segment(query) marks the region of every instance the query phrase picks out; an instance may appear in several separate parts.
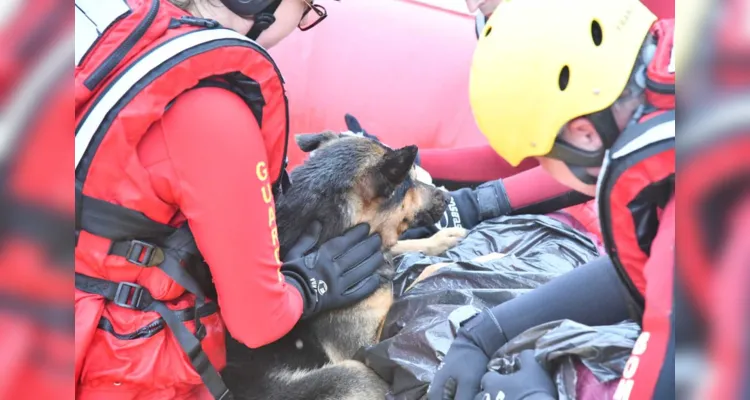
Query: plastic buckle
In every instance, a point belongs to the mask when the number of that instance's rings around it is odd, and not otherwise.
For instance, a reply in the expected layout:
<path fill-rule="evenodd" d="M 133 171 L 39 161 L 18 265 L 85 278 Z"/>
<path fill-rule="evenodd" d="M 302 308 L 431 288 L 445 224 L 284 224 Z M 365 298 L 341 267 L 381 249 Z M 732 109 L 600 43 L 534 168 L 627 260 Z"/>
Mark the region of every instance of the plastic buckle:
<path fill-rule="evenodd" d="M 147 267 L 152 265 L 153 258 L 156 248 L 156 246 L 142 241 L 132 240 L 125 258 L 130 262 L 141 267 Z"/>
<path fill-rule="evenodd" d="M 126 282 L 119 282 L 113 301 L 113 303 L 121 307 L 129 309 L 142 309 L 143 307 L 142 301 L 144 292 L 144 288 L 138 284 Z"/>

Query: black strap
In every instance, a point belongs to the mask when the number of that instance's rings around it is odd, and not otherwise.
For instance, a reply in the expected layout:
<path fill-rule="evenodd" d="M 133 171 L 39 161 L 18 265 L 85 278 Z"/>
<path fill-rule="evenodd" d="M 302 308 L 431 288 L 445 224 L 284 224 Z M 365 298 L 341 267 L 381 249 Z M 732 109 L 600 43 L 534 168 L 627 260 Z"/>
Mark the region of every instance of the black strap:
<path fill-rule="evenodd" d="M 196 296 L 196 305 L 194 319 L 199 336 L 205 335 L 205 329 L 201 323 L 197 310 L 206 304 L 206 295 L 199 282 L 191 274 L 187 267 L 195 264 L 200 263 L 200 254 L 188 224 L 184 224 L 163 241 L 163 248 L 140 240 L 116 241 L 112 243 L 109 253 L 125 257 L 129 262 L 142 267 L 158 267 L 183 288 Z M 208 267 L 202 264 L 203 268 Z"/>
<path fill-rule="evenodd" d="M 198 302 L 205 302 L 206 295 L 198 282 L 184 265 L 200 262 L 200 254 L 192 234 L 187 223 L 183 225 L 163 241 L 163 246 L 158 246 L 154 244 L 139 240 L 113 241 L 108 254 L 123 256 L 130 262 L 141 267 L 158 267 L 181 286 L 198 298 Z"/>
<path fill-rule="evenodd" d="M 142 213 L 102 200 L 82 194 L 82 183 L 76 179 L 76 230 L 83 230 L 95 235 L 114 240 L 120 240 L 136 238 L 144 239 L 165 237 L 173 233 L 175 228 L 152 220 Z"/>
<path fill-rule="evenodd" d="M 253 40 L 257 40 L 261 33 L 271 25 L 275 22 L 275 12 L 279 5 L 280 5 L 281 1 L 275 1 L 270 4 L 264 9 L 260 12 L 254 15 L 253 18 L 254 23 L 250 31 L 248 32 L 247 37 Z"/>
<path fill-rule="evenodd" d="M 218 372 L 210 362 L 202 347 L 198 338 L 188 330 L 177 313 L 171 310 L 162 302 L 154 299 L 145 288 L 135 283 L 123 282 L 118 283 L 84 275 L 76 272 L 75 277 L 76 288 L 84 292 L 99 295 L 121 307 L 144 311 L 155 311 L 162 317 L 189 358 L 193 367 L 200 375 L 202 380 L 216 400 L 232 400 L 232 395 L 224 384 Z"/>
<path fill-rule="evenodd" d="M 122 282 L 118 283 L 89 276 L 76 272 L 75 275 L 75 288 L 87 293 L 99 295 L 119 306 L 124 308 L 145 311 L 156 301 L 145 288 L 137 284 L 128 282 Z"/>
<path fill-rule="evenodd" d="M 181 322 L 177 316 L 163 303 L 158 301 L 153 303 L 153 310 L 159 313 L 173 333 L 183 349 L 190 359 L 193 366 L 200 375 L 202 380 L 214 398 L 218 400 L 231 400 L 232 396 L 215 367 L 211 363 L 201 346 L 199 339 L 189 331 Z"/>
<path fill-rule="evenodd" d="M 136 340 L 149 338 L 159 333 L 167 327 L 163 318 L 159 318 L 131 332 L 123 333 L 115 331 L 113 324 L 108 318 L 102 316 L 98 323 L 97 328 L 106 332 L 120 340 Z M 216 302 L 210 302 L 197 310 L 201 318 L 206 318 L 218 312 L 218 307 Z M 182 322 L 192 320 L 196 311 L 194 307 L 189 307 L 184 309 L 172 310 Z M 68 320 L 70 327 L 70 332 L 73 332 L 73 324 L 74 318 L 71 316 Z M 74 311 L 70 310 L 71 314 Z M 203 338 L 199 337 L 200 341 Z"/>
<path fill-rule="evenodd" d="M 209 390 L 216 399 L 230 399 L 231 395 L 200 346 L 200 341 L 205 335 L 205 328 L 201 322 L 198 311 L 206 304 L 206 296 L 199 283 L 190 273 L 186 267 L 201 263 L 199 250 L 187 223 L 178 229 L 149 219 L 143 213 L 84 195 L 77 179 L 76 184 L 76 228 L 112 240 L 109 253 L 122 256 L 135 265 L 142 267 L 158 267 L 183 288 L 197 297 L 193 315 L 196 327 L 196 335 L 191 334 L 182 323 L 181 318 L 159 301 L 155 300 L 147 290 L 141 286 L 130 282 L 113 282 L 86 276 L 76 273 L 76 288 L 82 291 L 100 295 L 121 307 L 145 311 L 155 311 L 160 314 L 179 342 Z"/>

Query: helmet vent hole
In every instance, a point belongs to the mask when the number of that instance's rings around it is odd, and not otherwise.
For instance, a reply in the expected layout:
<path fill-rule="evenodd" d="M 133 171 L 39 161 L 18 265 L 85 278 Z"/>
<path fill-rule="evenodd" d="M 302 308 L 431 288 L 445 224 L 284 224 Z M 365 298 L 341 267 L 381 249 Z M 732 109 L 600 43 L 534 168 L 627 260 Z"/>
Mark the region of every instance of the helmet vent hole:
<path fill-rule="evenodd" d="M 488 37 L 490 34 L 492 30 L 492 26 L 488 26 L 484 33 L 484 37 Z"/>
<path fill-rule="evenodd" d="M 569 82 L 570 74 L 569 68 L 566 64 L 561 70 L 559 75 L 558 84 L 561 91 L 564 91 L 567 87 Z"/>
<path fill-rule="evenodd" d="M 595 45 L 598 46 L 602 43 L 603 38 L 603 34 L 601 26 L 598 22 L 599 21 L 594 20 L 591 24 L 591 31 L 592 39 Z"/>

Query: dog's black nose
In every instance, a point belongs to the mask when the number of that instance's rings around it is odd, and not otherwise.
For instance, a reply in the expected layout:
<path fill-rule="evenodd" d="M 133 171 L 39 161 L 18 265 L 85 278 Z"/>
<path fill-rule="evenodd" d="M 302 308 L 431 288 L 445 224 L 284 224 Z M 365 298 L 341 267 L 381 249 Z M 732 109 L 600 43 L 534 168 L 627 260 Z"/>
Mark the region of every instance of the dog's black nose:
<path fill-rule="evenodd" d="M 438 192 L 440 192 L 443 198 L 443 201 L 446 206 L 451 203 L 451 197 L 449 193 L 445 191 L 441 190 Z"/>

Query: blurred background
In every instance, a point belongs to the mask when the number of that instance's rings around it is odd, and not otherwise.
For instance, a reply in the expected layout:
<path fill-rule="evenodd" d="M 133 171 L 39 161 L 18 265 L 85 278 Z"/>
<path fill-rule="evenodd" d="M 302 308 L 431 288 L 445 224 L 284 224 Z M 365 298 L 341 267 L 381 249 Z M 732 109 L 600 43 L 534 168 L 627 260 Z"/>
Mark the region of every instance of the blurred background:
<path fill-rule="evenodd" d="M 74 243 L 74 205 L 71 163 L 75 144 L 68 135 L 74 128 L 72 71 L 74 64 L 73 7 L 64 0 L 1 0 L 0 11 L 0 241 L 0 399 L 73 399 L 73 339 L 75 332 L 73 294 Z M 750 293 L 750 146 L 750 5 L 748 0 L 677 0 L 676 70 L 678 77 L 678 213 L 677 250 L 676 377 L 679 399 L 750 399 L 748 332 L 750 321 L 746 307 Z M 403 37 L 433 34 L 462 44 L 453 57 L 441 55 L 444 63 L 464 63 L 471 52 L 474 18 L 459 11 L 464 1 L 454 0 L 459 6 L 446 15 L 446 25 L 403 24 Z M 383 6 L 369 13 L 376 21 L 361 20 L 358 24 L 369 28 L 353 32 L 346 40 L 352 49 L 377 38 L 378 26 L 391 6 Z M 468 109 L 460 108 L 455 113 L 436 116 L 435 124 L 446 129 L 465 122 Z M 436 85 L 456 84 L 460 88 L 467 77 L 426 75 Z M 330 14 L 359 12 L 342 1 L 328 7 Z M 342 55 L 323 58 L 344 65 L 347 49 L 327 49 Z M 365 103 L 380 94 L 359 91 L 353 95 Z M 304 102 L 305 94 L 291 88 L 293 119 L 295 101 Z M 313 39 L 296 32 L 286 45 Z M 482 144 L 477 132 L 465 132 L 471 144 Z M 343 113 L 357 110 L 341 110 L 341 119 L 325 128 L 343 128 Z M 378 0 L 383 3 L 406 4 L 410 7 L 415 3 L 402 0 Z M 287 74 L 292 81 L 303 79 L 298 69 Z M 466 32 L 446 29 L 448 25 L 465 26 Z M 279 55 L 282 71 L 287 62 Z M 306 121 L 292 120 L 298 127 Z M 421 107 L 408 112 L 424 112 Z M 459 20 L 448 15 L 461 15 Z"/>
<path fill-rule="evenodd" d="M 676 8 L 676 31 L 675 44 L 678 103 L 677 120 L 678 200 L 677 215 L 676 328 L 676 377 L 678 397 L 686 399 L 750 399 L 748 376 L 748 290 L 750 263 L 750 111 L 750 2 L 743 0 L 678 0 Z"/>
<path fill-rule="evenodd" d="M 0 6 L 0 152 L 0 285 L 0 399 L 74 399 L 73 381 L 74 325 L 73 295 L 74 269 L 74 198 L 72 185 L 73 171 L 69 166 L 75 145 L 69 136 L 74 126 L 72 77 L 74 62 L 73 6 L 65 0 L 1 0 Z"/>

